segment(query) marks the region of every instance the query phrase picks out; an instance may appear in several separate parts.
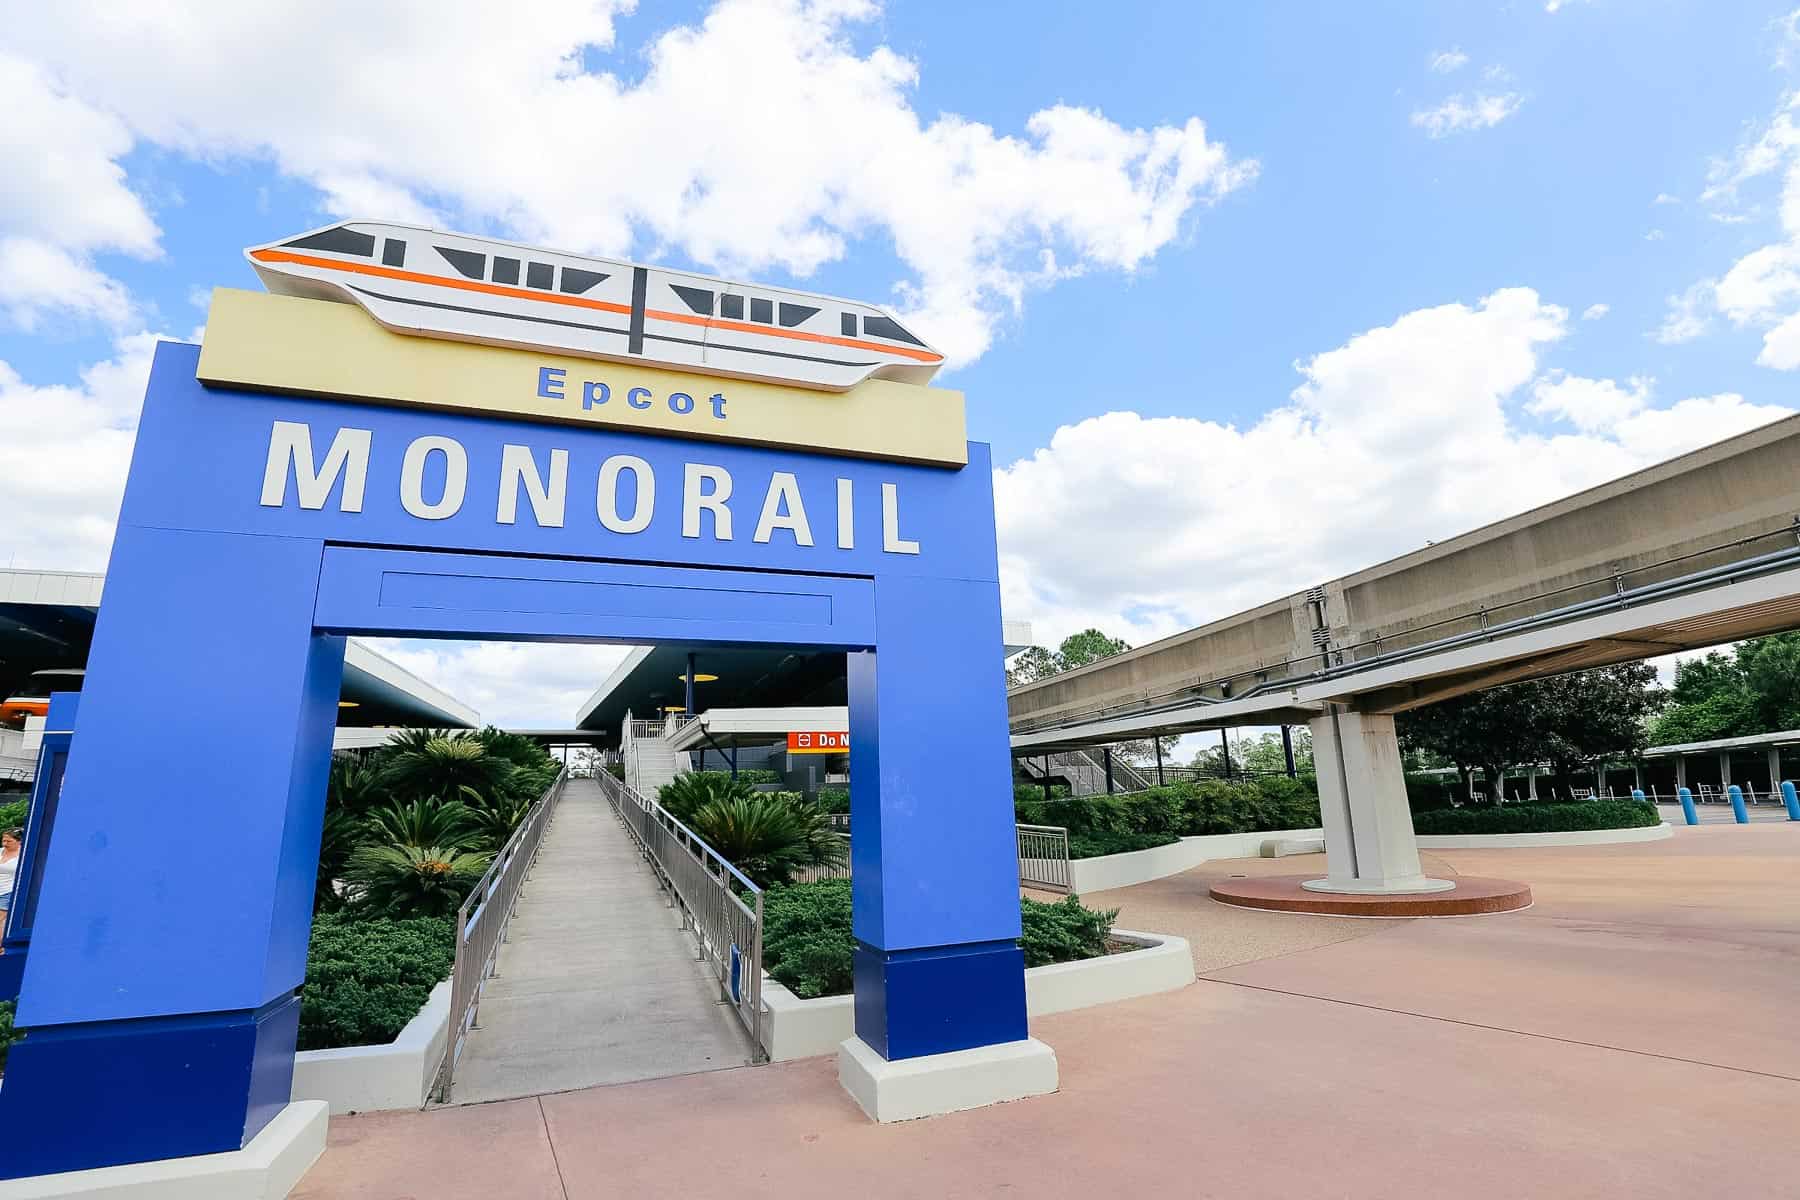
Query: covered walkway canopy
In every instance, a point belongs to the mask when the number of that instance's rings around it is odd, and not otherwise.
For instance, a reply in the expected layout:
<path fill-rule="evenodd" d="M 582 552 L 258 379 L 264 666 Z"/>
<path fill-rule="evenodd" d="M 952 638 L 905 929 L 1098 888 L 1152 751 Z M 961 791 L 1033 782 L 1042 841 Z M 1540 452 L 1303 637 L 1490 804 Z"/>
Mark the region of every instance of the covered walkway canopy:
<path fill-rule="evenodd" d="M 0 698 L 26 685 L 34 671 L 85 667 L 106 580 L 101 573 L 0 569 Z M 474 727 L 480 725 L 480 713 L 353 638 L 347 642 L 338 722 L 341 727 L 399 726 Z M 145 696 L 145 712 L 151 714 L 174 701 L 186 707 L 205 706 L 206 696 Z M 195 659 L 212 659 L 211 647 L 199 643 L 190 648 Z M 214 669 L 222 673 L 236 669 L 233 663 L 219 661 Z"/>

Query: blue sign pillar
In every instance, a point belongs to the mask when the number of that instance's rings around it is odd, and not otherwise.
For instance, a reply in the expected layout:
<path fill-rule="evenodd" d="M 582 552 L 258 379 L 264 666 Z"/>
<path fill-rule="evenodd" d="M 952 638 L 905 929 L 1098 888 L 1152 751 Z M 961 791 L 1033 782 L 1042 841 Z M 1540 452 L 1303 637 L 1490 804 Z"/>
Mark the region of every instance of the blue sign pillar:
<path fill-rule="evenodd" d="M 202 386 L 195 381 L 196 347 L 163 344 L 156 355 L 95 635 L 17 1016 L 28 1037 L 12 1049 L 0 1109 L 9 1144 L 0 1176 L 13 1177 L 240 1149 L 288 1102 L 332 734 L 347 634 L 840 648 L 848 653 L 853 774 L 857 1036 L 883 1058 L 899 1060 L 1027 1037 L 989 456 L 972 443 L 966 469 L 917 466 Z"/>

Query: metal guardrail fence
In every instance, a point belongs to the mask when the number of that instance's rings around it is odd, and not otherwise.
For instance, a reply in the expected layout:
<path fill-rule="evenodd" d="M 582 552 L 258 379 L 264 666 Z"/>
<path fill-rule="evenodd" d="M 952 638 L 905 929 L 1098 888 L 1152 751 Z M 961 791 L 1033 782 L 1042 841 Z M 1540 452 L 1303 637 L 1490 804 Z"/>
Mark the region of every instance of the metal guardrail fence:
<path fill-rule="evenodd" d="M 761 999 L 763 907 L 762 890 L 665 809 L 603 772 L 596 779 L 619 818 L 681 911 L 684 925 L 693 934 L 720 987 L 721 1001 L 728 1003 L 751 1036 L 759 1059 L 768 1057 Z M 746 903 L 739 894 L 748 895 L 754 903 Z"/>
<path fill-rule="evenodd" d="M 451 1023 L 443 1057 L 432 1090 L 439 1103 L 450 1100 L 454 1072 L 470 1031 L 476 1026 L 483 984 L 492 972 L 527 874 L 533 864 L 568 779 L 566 767 L 536 803 L 532 806 L 459 909 L 456 920 L 455 960 L 451 980 Z"/>
<path fill-rule="evenodd" d="M 1020 880 L 1021 885 L 1039 890 L 1069 894 L 1072 890 L 1072 870 L 1070 865 L 1068 831 L 1063 827 L 1020 824 L 1016 826 Z"/>
<path fill-rule="evenodd" d="M 1067 829 L 1061 826 L 1016 825 L 1020 885 L 1038 890 L 1066 894 L 1073 890 Z M 794 882 L 801 883 L 851 876 L 848 846 L 850 835 L 844 832 L 845 852 L 842 865 L 806 867 L 794 875 Z"/>

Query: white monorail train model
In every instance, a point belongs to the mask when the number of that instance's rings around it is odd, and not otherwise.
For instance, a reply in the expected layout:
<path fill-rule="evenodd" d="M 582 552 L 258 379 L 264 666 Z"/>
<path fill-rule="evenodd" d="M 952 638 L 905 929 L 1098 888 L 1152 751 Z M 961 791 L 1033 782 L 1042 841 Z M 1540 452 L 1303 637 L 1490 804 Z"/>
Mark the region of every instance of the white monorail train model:
<path fill-rule="evenodd" d="M 401 333 L 540 349 L 831 390 L 845 390 L 870 377 L 926 384 L 944 358 L 880 308 L 818 295 L 731 282 L 606 259 L 584 257 L 413 226 L 354 220 L 247 250 L 246 256 L 271 292 L 359 304 L 385 327 Z"/>

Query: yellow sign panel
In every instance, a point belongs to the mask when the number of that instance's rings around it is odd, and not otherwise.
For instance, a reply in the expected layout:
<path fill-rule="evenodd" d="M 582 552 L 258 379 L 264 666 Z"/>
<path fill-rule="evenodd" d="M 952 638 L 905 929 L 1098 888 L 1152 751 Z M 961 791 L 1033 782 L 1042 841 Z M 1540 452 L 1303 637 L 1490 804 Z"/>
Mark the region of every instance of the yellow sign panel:
<path fill-rule="evenodd" d="M 360 309 L 343 303 L 225 289 L 214 290 L 197 376 L 206 384 L 497 415 L 514 418 L 948 466 L 967 465 L 964 398 L 960 392 L 873 378 L 837 393 L 541 352 L 399 335 L 383 328 Z"/>

